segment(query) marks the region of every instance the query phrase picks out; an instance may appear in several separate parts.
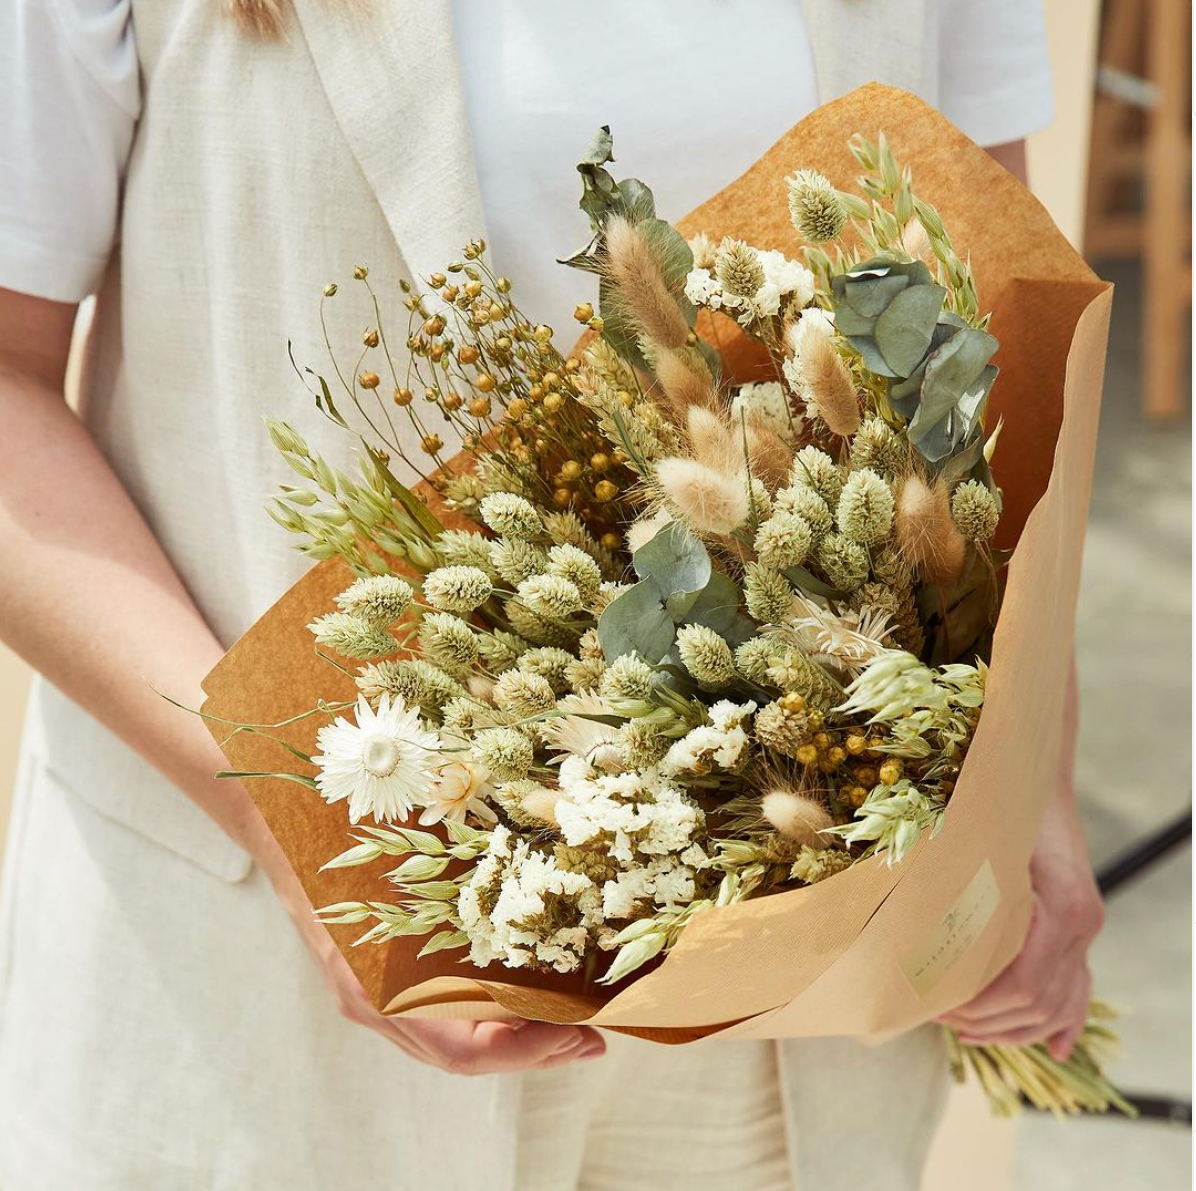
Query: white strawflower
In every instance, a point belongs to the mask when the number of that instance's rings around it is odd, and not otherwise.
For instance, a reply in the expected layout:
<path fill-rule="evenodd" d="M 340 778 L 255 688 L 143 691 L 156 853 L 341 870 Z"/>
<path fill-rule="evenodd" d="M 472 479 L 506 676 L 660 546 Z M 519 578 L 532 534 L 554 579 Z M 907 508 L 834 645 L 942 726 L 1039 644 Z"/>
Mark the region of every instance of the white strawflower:
<path fill-rule="evenodd" d="M 541 730 L 547 746 L 553 750 L 591 760 L 604 753 L 619 740 L 617 728 L 590 717 L 600 715 L 609 716 L 612 712 L 610 704 L 604 699 L 591 694 L 574 694 L 563 697 L 555 705 L 562 714 L 544 721 Z"/>
<path fill-rule="evenodd" d="M 454 565 L 439 568 L 429 573 L 423 581 L 423 594 L 428 603 L 438 610 L 452 613 L 465 614 L 473 611 L 489 599 L 493 591 L 493 585 L 488 575 L 476 566 Z"/>
<path fill-rule="evenodd" d="M 855 675 L 880 656 L 889 652 L 885 642 L 890 629 L 891 614 L 886 609 L 867 605 L 855 610 L 847 609 L 837 612 L 816 603 L 801 593 L 796 593 L 784 635 L 818 663 L 829 662 Z"/>
<path fill-rule="evenodd" d="M 466 815 L 471 814 L 486 822 L 496 822 L 497 816 L 486 800 L 493 792 L 489 773 L 484 767 L 469 761 L 456 761 L 439 770 L 435 785 L 419 818 L 419 824 L 427 826 L 445 820 L 464 822 Z"/>
<path fill-rule="evenodd" d="M 350 822 L 355 823 L 368 814 L 380 822 L 406 818 L 415 805 L 425 802 L 432 788 L 440 761 L 438 736 L 422 727 L 418 708 L 408 708 L 402 700 L 383 695 L 375 712 L 364 697 L 359 697 L 355 710 L 356 724 L 342 717 L 320 729 L 316 740 L 322 754 L 312 757 L 319 770 L 316 780 L 320 793 L 329 804 L 347 799 Z"/>
<path fill-rule="evenodd" d="M 543 535 L 544 527 L 539 514 L 534 505 L 523 497 L 510 493 L 501 492 L 488 495 L 481 501 L 480 512 L 484 523 L 501 536 L 519 539 L 531 539 Z"/>

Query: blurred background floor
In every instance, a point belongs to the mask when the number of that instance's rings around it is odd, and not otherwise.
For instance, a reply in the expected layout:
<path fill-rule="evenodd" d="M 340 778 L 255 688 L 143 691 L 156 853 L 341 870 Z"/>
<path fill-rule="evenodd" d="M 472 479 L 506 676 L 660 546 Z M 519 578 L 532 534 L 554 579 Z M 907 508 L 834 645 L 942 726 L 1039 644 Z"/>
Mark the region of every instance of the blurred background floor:
<path fill-rule="evenodd" d="M 1095 479 L 1077 622 L 1082 714 L 1077 780 L 1092 855 L 1097 866 L 1191 806 L 1191 442 L 1187 425 L 1148 423 L 1139 397 L 1140 276 L 1134 265 L 1096 267 L 1117 285 Z M 1138 1092 L 1191 1097 L 1191 854 L 1186 845 L 1108 898 L 1106 926 L 1091 956 L 1098 994 L 1122 1009 L 1123 1054 L 1114 1071 L 1121 1087 Z M 1187 1190 L 1192 1184 L 1190 1131 L 1177 1126 L 1118 1120 L 1082 1120 L 1060 1125 L 1051 1119 L 1026 1118 L 1017 1127 L 1014 1187 L 1035 1191 Z"/>

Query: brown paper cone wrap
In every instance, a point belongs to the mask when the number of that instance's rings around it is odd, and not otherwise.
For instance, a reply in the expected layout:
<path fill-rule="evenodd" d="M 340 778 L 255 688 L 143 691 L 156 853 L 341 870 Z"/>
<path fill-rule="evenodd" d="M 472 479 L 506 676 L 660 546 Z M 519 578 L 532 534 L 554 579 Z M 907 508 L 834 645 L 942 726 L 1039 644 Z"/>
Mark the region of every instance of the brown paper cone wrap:
<path fill-rule="evenodd" d="M 483 1018 L 508 1015 L 609 1027 L 677 1043 L 717 1032 L 732 1036 L 877 1035 L 914 1026 L 973 996 L 1017 954 L 1031 907 L 1027 863 L 1059 762 L 1063 700 L 1072 656 L 1073 621 L 1096 437 L 1112 289 L 1091 272 L 1029 192 L 937 112 L 907 93 L 872 84 L 814 112 L 781 139 L 758 163 L 679 224 L 685 234 L 735 235 L 759 247 L 798 252 L 787 214 L 785 177 L 799 167 L 817 168 L 843 189 L 853 188 L 854 164 L 845 146 L 852 134 L 885 132 L 899 161 L 912 167 L 917 192 L 938 207 L 956 245 L 968 253 L 1000 347 L 990 423 L 1005 418 L 994 467 L 1005 496 L 1000 545 L 1016 546 L 995 638 L 985 709 L 940 832 L 894 868 L 874 857 L 822 883 L 698 915 L 662 964 L 613 990 L 584 985 L 582 978 L 469 965 L 451 951 L 415 960 L 422 938 L 352 948 L 359 926 L 329 928 L 374 1004 L 387 1013 Z M 269 725 L 327 699 L 353 698 L 352 684 L 315 656 L 305 624 L 327 609 L 351 577 L 337 562 L 318 565 L 240 640 L 206 680 L 207 714 Z M 293 782 L 255 779 L 248 787 L 315 905 L 386 898 L 389 889 L 379 878 L 394 862 L 320 873 L 320 866 L 349 845 L 346 812 Z M 278 766 L 277 745 L 244 732 L 223 743 L 234 769 L 271 770 Z M 721 326 L 729 373 L 744 378 L 756 364 L 750 345 L 729 341 Z M 314 716 L 292 725 L 287 739 L 311 752 L 319 721 Z"/>

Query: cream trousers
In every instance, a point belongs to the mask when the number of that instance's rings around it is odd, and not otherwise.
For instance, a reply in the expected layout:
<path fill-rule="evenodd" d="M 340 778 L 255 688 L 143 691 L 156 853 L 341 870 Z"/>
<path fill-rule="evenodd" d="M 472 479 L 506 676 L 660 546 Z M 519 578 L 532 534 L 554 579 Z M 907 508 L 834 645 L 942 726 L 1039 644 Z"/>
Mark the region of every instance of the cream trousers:
<path fill-rule="evenodd" d="M 343 1021 L 259 870 L 236 882 L 218 877 L 97 811 L 40 758 L 26 754 L 18 789 L 0 902 L 0 1187 L 5 1191 L 458 1191 L 764 1191 L 794 1187 L 819 1191 L 914 1191 L 946 1090 L 945 1056 L 936 1030 L 919 1030 L 879 1048 L 831 1038 L 774 1043 L 714 1040 L 678 1049 L 608 1034 L 609 1054 L 589 1063 L 516 1077 L 456 1078 L 417 1064 L 370 1032 Z"/>

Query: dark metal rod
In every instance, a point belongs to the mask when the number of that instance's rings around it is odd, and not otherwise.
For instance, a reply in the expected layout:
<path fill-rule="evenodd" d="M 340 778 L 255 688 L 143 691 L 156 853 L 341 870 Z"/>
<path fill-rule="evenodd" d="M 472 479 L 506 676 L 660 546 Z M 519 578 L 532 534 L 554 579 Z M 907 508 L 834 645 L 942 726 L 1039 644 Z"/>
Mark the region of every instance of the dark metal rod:
<path fill-rule="evenodd" d="M 1177 846 L 1191 839 L 1192 827 L 1191 808 L 1163 828 L 1128 848 L 1099 869 L 1097 875 L 1098 885 L 1102 893 L 1108 895 L 1163 857 Z"/>

